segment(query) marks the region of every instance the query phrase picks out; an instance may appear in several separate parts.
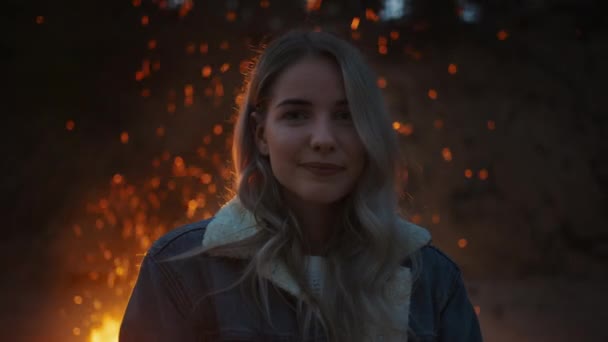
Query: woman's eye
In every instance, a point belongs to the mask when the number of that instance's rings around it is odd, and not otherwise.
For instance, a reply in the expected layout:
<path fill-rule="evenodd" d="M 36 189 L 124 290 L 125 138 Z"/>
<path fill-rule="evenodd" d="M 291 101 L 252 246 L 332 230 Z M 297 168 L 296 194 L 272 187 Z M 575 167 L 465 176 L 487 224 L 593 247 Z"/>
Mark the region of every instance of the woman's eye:
<path fill-rule="evenodd" d="M 306 114 L 302 112 L 298 111 L 289 111 L 291 112 L 286 112 L 283 117 L 286 119 L 291 120 L 300 120 L 306 118 Z"/>
<path fill-rule="evenodd" d="M 352 120 L 351 113 L 346 111 L 344 112 L 339 112 L 335 114 L 335 117 L 340 120 L 349 120 L 350 122 L 351 118 Z"/>

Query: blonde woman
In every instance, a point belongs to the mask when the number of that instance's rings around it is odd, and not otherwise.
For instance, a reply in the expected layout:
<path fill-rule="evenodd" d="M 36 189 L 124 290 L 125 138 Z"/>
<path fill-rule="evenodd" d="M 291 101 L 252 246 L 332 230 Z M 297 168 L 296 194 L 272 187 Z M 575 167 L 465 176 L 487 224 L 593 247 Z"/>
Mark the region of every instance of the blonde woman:
<path fill-rule="evenodd" d="M 235 196 L 222 207 L 213 218 L 176 229 L 159 239 L 147 253 L 122 322 L 119 341 L 481 341 L 479 324 L 466 292 L 458 267 L 430 243 L 430 232 L 399 217 L 397 205 L 398 154 L 396 138 L 375 77 L 357 50 L 346 42 L 325 32 L 291 32 L 272 42 L 261 54 L 249 77 L 247 89 L 235 128 L 233 154 L 235 173 Z"/>

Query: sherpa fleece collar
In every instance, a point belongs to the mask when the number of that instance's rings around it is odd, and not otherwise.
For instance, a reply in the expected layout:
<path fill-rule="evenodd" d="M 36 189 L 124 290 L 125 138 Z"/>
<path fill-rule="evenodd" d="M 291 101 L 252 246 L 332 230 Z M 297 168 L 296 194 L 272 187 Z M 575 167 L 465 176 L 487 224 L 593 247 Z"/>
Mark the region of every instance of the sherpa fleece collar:
<path fill-rule="evenodd" d="M 202 242 L 204 249 L 242 240 L 253 235 L 258 231 L 253 214 L 242 206 L 238 198 L 234 197 L 219 210 L 212 221 L 208 225 Z M 405 330 L 408 326 L 409 307 L 412 284 L 411 270 L 406 267 L 400 267 L 387 285 L 391 301 L 394 305 L 394 315 L 400 323 L 400 330 Z M 402 242 L 404 258 L 430 242 L 430 233 L 425 229 L 401 219 L 397 223 L 398 231 L 398 239 Z M 273 260 L 270 274 L 266 276 L 273 283 L 296 297 L 304 299 L 300 288 L 290 273 L 285 263 L 281 260 Z M 237 252 L 233 251 L 213 254 L 215 256 L 243 259 L 251 258 L 255 252 L 254 250 L 246 251 Z M 384 341 L 390 341 L 394 340 L 407 341 L 407 337 L 403 335 L 390 337 L 384 335 Z"/>

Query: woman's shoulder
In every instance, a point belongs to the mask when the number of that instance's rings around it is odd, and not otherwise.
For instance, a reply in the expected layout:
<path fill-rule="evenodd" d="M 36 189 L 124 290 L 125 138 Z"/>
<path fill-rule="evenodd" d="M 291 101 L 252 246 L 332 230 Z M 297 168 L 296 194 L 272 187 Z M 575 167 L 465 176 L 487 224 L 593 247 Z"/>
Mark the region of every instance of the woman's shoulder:
<path fill-rule="evenodd" d="M 415 278 L 412 298 L 413 302 L 419 302 L 415 306 L 428 308 L 428 304 L 433 303 L 436 310 L 445 306 L 448 299 L 462 284 L 461 271 L 458 265 L 445 253 L 435 246 L 429 244 L 421 248 L 409 261 L 409 265 Z"/>
<path fill-rule="evenodd" d="M 419 295 L 437 297 L 441 301 L 445 300 L 450 293 L 458 286 L 458 281 L 461 277 L 461 271 L 458 265 L 445 253 L 435 246 L 428 244 L 421 248 L 409 258 L 403 266 L 411 268 L 414 279 L 414 292 Z"/>
<path fill-rule="evenodd" d="M 157 259 L 165 259 L 177 256 L 202 246 L 203 239 L 207 226 L 214 218 L 204 220 L 195 222 L 178 227 L 168 232 L 155 241 L 149 249 L 147 255 Z"/>
<path fill-rule="evenodd" d="M 463 281 L 462 273 L 459 266 L 445 253 L 435 246 L 427 245 L 421 249 L 412 262 L 412 270 L 416 276 L 411 297 L 411 317 L 410 325 L 418 337 L 424 340 L 440 340 L 461 341 L 481 341 L 479 326 L 475 312 L 468 296 L 467 289 Z"/>
<path fill-rule="evenodd" d="M 420 249 L 419 256 L 423 268 L 430 268 L 431 271 L 450 272 L 460 272 L 460 269 L 458 265 L 453 259 L 440 249 L 432 244 L 428 244 Z"/>

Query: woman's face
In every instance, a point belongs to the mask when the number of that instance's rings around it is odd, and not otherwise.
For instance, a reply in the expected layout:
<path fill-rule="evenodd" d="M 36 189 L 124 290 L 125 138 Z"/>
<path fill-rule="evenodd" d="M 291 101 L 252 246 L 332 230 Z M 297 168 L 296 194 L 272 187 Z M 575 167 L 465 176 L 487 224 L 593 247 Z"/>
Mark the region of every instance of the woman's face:
<path fill-rule="evenodd" d="M 328 58 L 310 56 L 302 59 L 282 72 L 277 78 L 272 86 L 265 119 L 256 128 L 256 142 L 260 152 L 269 157 L 273 174 L 281 185 L 289 198 L 313 204 L 329 204 L 337 202 L 351 192 L 364 167 L 366 158 L 365 151 L 351 118 L 341 74 L 336 64 Z M 257 112 L 253 114 L 259 123 L 261 118 Z"/>

